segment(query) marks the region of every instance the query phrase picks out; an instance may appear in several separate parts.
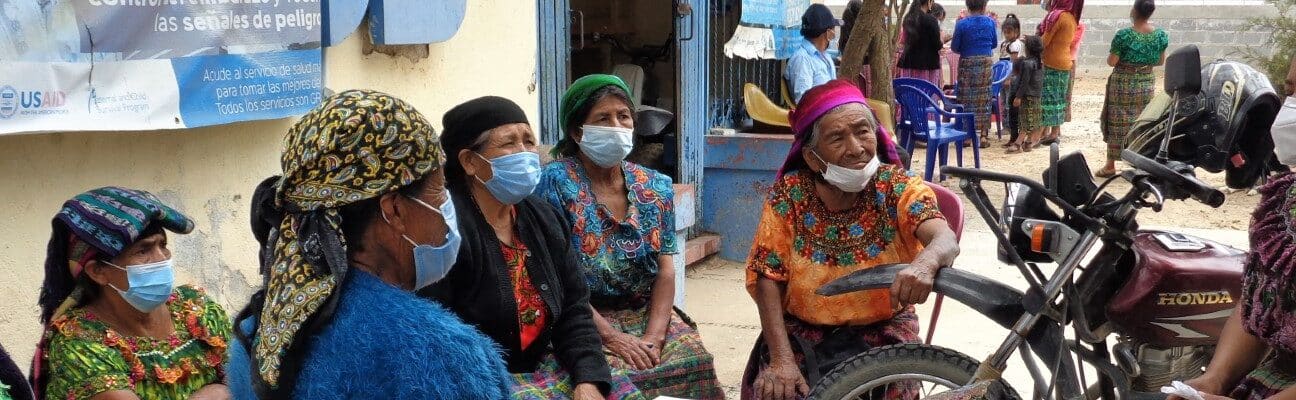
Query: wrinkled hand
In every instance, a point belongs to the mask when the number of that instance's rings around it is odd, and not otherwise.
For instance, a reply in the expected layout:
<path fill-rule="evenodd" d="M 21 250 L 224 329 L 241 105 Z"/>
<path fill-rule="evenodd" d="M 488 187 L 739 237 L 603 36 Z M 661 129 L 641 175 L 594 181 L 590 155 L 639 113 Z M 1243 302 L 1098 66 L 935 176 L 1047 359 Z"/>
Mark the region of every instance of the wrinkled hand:
<path fill-rule="evenodd" d="M 620 332 L 616 332 L 603 337 L 604 344 L 609 351 L 621 358 L 637 370 L 645 370 L 657 365 L 656 358 L 648 344 L 639 338 L 632 335 Z"/>
<path fill-rule="evenodd" d="M 804 377 L 795 363 L 783 362 L 771 362 L 767 367 L 761 370 L 756 379 L 755 390 L 759 400 L 794 400 L 799 396 L 803 397 L 808 396 L 810 389 Z"/>
<path fill-rule="evenodd" d="M 940 267 L 935 264 L 916 260 L 911 266 L 897 273 L 890 292 L 893 309 L 898 311 L 908 306 L 925 302 L 932 290 L 935 275 Z"/>
<path fill-rule="evenodd" d="M 589 383 L 580 383 L 574 388 L 573 395 L 573 400 L 604 400 L 605 398 L 595 384 Z"/>
<path fill-rule="evenodd" d="M 1016 107 L 1020 107 L 1021 105 L 1021 99 L 1019 98 L 1014 98 L 1012 104 L 1012 106 Z"/>
<path fill-rule="evenodd" d="M 661 354 L 665 344 L 665 338 L 661 335 L 646 334 L 639 340 L 646 346 L 653 366 L 661 365 Z"/>

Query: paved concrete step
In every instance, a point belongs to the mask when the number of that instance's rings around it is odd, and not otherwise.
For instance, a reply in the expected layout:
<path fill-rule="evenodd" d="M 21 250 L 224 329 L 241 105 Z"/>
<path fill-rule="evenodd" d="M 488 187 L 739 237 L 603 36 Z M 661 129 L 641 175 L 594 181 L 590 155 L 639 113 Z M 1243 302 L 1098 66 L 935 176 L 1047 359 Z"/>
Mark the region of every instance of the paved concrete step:
<path fill-rule="evenodd" d="M 710 256 L 719 252 L 721 240 L 721 236 L 714 234 L 704 234 L 693 239 L 688 240 L 686 244 L 684 253 L 686 266 L 692 266 L 696 263 Z"/>

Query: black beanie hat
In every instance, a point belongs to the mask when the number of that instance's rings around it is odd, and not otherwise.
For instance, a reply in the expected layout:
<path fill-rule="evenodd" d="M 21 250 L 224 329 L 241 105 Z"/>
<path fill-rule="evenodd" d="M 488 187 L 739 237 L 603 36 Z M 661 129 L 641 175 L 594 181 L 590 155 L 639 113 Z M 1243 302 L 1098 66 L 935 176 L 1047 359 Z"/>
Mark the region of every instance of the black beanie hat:
<path fill-rule="evenodd" d="M 442 122 L 443 128 L 440 138 L 441 144 L 446 156 L 445 172 L 447 182 L 458 186 L 466 181 L 465 173 L 457 157 L 461 150 L 467 149 L 480 138 L 482 134 L 490 130 L 504 125 L 516 123 L 529 123 L 525 113 L 516 103 L 506 98 L 495 96 L 486 96 L 471 100 L 456 106 L 444 114 Z"/>

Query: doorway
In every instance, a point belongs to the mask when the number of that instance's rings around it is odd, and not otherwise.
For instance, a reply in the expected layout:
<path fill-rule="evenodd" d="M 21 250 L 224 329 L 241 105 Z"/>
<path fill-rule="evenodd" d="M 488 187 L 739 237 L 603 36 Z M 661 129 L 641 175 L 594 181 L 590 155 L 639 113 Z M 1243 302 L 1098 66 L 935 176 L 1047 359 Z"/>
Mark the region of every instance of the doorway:
<path fill-rule="evenodd" d="M 700 183 L 702 166 L 701 152 L 703 136 L 709 128 L 707 121 L 708 85 L 707 12 L 710 0 L 539 0 L 539 79 L 542 141 L 555 144 L 563 135 L 558 109 L 561 95 L 572 80 L 592 73 L 606 73 L 620 76 L 632 89 L 631 97 L 636 106 L 656 107 L 673 113 L 675 117 L 657 136 L 637 137 L 632 160 L 673 177 L 676 183 Z"/>

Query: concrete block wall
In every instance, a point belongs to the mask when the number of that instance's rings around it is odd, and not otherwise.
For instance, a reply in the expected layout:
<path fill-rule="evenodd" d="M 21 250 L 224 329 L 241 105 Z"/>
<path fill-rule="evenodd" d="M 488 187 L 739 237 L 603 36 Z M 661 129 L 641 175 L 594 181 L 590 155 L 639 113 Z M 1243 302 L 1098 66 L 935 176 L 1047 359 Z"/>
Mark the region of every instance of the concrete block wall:
<path fill-rule="evenodd" d="M 1268 46 L 1265 42 L 1270 32 L 1258 30 L 1248 31 L 1251 18 L 1277 15 L 1277 9 L 1269 6 L 1162 6 L 1157 9 L 1152 20 L 1153 25 L 1165 30 L 1170 36 L 1170 50 L 1189 44 L 1196 44 L 1201 51 L 1203 62 L 1224 58 L 1242 61 L 1239 50 L 1249 46 Z M 1087 26 L 1078 56 L 1078 74 L 1104 76 L 1111 72 L 1106 62 L 1111 40 L 1120 29 L 1130 26 L 1130 6 L 1120 5 L 1090 5 L 1083 11 L 1082 22 Z M 1021 18 L 1024 33 L 1033 34 L 1045 13 L 1038 5 L 996 6 L 990 9 L 1002 17 L 1009 13 L 1017 14 Z M 955 15 L 963 8 L 960 2 L 937 0 L 947 7 L 948 18 L 943 28 L 953 32 Z"/>
<path fill-rule="evenodd" d="M 1155 12 L 1152 23 L 1170 33 L 1171 49 L 1188 44 L 1196 44 L 1201 50 L 1204 63 L 1220 57 L 1242 61 L 1236 51 L 1249 46 L 1268 46 L 1265 42 L 1270 32 L 1257 30 L 1247 31 L 1251 18 L 1277 15 L 1276 8 L 1265 5 L 1226 5 L 1222 6 L 1160 6 Z M 1106 63 L 1110 42 L 1117 31 L 1130 25 L 1129 15 L 1130 5 L 1089 5 L 1083 13 L 1082 20 L 1087 27 L 1078 56 L 1078 74 L 1104 76 L 1111 71 Z M 1045 13 L 1038 5 L 991 5 L 990 10 L 1002 17 L 1010 13 L 1016 14 L 1021 20 L 1024 33 L 1033 34 Z M 936 0 L 946 8 L 948 16 L 942 28 L 947 32 L 953 32 L 956 17 L 964 7 L 963 2 L 956 0 Z M 842 10 L 838 7 L 834 7 L 839 15 Z"/>

